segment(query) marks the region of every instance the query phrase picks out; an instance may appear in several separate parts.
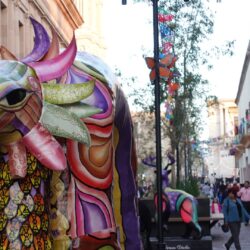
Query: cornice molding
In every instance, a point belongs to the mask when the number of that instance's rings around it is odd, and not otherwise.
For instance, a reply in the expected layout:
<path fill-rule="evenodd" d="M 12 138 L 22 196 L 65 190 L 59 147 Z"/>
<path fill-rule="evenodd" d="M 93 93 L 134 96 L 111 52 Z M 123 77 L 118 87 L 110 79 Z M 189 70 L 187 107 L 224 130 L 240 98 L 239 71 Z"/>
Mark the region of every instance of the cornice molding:
<path fill-rule="evenodd" d="M 42 16 L 41 17 L 45 19 L 49 24 L 56 32 L 60 38 L 62 46 L 65 47 L 68 45 L 72 38 L 67 31 L 60 26 L 59 21 L 52 11 L 52 14 L 50 10 L 50 9 L 59 8 L 60 13 L 67 21 L 72 30 L 73 31 L 79 27 L 75 25 L 81 25 L 83 21 L 73 2 L 69 0 L 52 0 L 54 1 L 48 0 L 44 1 L 36 0 L 28 0 L 29 3 L 33 3 L 38 9 L 40 12 Z M 78 23 L 73 21 L 72 18 L 75 20 L 78 20 Z M 74 11 L 71 14 L 70 11 Z"/>
<path fill-rule="evenodd" d="M 55 0 L 55 2 L 56 2 L 63 13 L 67 18 L 74 30 L 76 29 L 83 24 L 83 19 L 80 14 L 72 0 Z"/>
<path fill-rule="evenodd" d="M 28 9 L 27 5 L 22 1 L 24 0 L 19 0 L 14 2 L 15 6 L 20 8 L 23 12 L 24 14 L 28 15 L 29 10 Z"/>

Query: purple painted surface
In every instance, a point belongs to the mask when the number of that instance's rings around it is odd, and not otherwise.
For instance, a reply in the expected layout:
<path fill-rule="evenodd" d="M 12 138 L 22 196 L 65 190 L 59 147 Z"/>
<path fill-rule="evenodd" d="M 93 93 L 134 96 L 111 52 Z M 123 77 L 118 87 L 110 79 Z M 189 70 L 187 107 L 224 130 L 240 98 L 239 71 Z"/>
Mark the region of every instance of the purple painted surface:
<path fill-rule="evenodd" d="M 108 109 L 108 105 L 104 95 L 102 93 L 97 86 L 95 86 L 93 94 L 91 95 L 87 98 L 82 101 L 84 103 L 94 106 L 103 110 L 102 114 L 103 113 L 105 113 Z M 86 82 L 95 78 L 92 78 L 94 77 L 88 76 L 84 73 L 80 74 L 80 73 L 71 68 L 68 72 L 68 76 L 66 82 L 67 84 L 82 83 Z"/>
<path fill-rule="evenodd" d="M 167 195 L 170 202 L 171 211 L 177 211 L 176 207 L 177 199 L 181 194 L 182 193 L 176 192 L 167 192 L 166 195 Z"/>
<path fill-rule="evenodd" d="M 105 113 L 107 111 L 108 107 L 107 103 L 105 98 L 101 92 L 96 86 L 94 89 L 94 93 L 89 97 L 84 100 L 83 102 L 85 103 L 96 107 L 102 109 L 102 113 Z"/>
<path fill-rule="evenodd" d="M 22 135 L 25 135 L 30 131 L 19 119 L 15 118 L 11 123 L 16 129 L 22 133 Z"/>
<path fill-rule="evenodd" d="M 45 184 L 43 180 L 41 179 L 40 187 L 39 191 L 40 189 L 40 193 L 44 198 L 45 194 Z"/>
<path fill-rule="evenodd" d="M 77 49 L 76 43 L 75 36 L 73 36 L 72 40 L 68 47 L 59 55 L 52 59 L 47 60 L 39 62 L 28 62 L 27 65 L 31 67 L 35 70 L 36 73 L 40 82 L 44 82 L 62 77 L 69 69 L 73 63 L 76 55 Z"/>
<path fill-rule="evenodd" d="M 112 86 L 118 81 L 113 73 L 113 72 L 106 63 L 105 63 L 99 58 L 86 52 L 81 51 L 83 52 L 77 52 L 76 60 L 78 60 L 94 68 L 103 75 L 108 82 L 109 87 L 112 88 Z"/>
<path fill-rule="evenodd" d="M 37 192 L 35 188 L 33 186 L 30 193 L 33 198 L 35 196 Z"/>
<path fill-rule="evenodd" d="M 46 54 L 49 49 L 50 45 L 50 40 L 48 35 L 46 31 L 43 26 L 34 19 L 31 16 L 30 18 L 31 22 L 33 26 L 35 34 L 34 43 L 34 45 L 33 49 L 30 54 L 29 54 L 21 60 L 23 63 L 35 62 L 40 60 Z"/>
<path fill-rule="evenodd" d="M 119 176 L 120 181 L 121 195 L 121 211 L 123 218 L 123 227 L 126 238 L 125 245 L 125 249 L 133 250 L 137 250 L 141 249 L 140 239 L 139 234 L 139 227 L 136 209 L 135 207 L 136 191 L 136 187 L 135 182 L 133 176 L 133 172 L 131 164 L 132 140 L 132 123 L 129 111 L 128 105 L 124 96 L 120 89 L 117 89 L 116 113 L 115 118 L 115 125 L 119 131 L 119 142 L 117 146 L 116 153 L 116 165 Z"/>
<path fill-rule="evenodd" d="M 108 227 L 106 223 L 105 218 L 102 211 L 101 211 L 99 207 L 92 203 L 91 203 L 81 200 L 81 204 L 83 209 L 85 230 L 86 234 L 90 234 L 91 233 L 100 231 L 106 229 Z"/>
<path fill-rule="evenodd" d="M 66 83 L 70 84 L 75 83 L 80 83 L 89 81 L 93 79 L 93 77 L 90 77 L 92 76 L 86 74 L 86 73 L 75 70 L 74 71 L 74 67 L 71 67 L 68 71 L 66 82 Z"/>

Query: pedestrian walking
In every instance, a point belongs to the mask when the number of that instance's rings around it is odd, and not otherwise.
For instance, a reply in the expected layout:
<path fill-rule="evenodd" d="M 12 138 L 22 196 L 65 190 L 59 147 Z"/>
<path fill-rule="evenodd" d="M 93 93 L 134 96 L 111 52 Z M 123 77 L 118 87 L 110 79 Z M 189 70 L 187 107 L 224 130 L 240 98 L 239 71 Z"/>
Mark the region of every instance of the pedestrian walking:
<path fill-rule="evenodd" d="M 214 214 L 220 214 L 222 212 L 222 208 L 220 202 L 219 204 L 218 198 L 215 197 L 213 200 L 212 204 L 211 205 L 211 212 Z"/>
<path fill-rule="evenodd" d="M 241 222 L 243 222 L 250 218 L 250 216 L 245 209 L 240 199 L 238 198 L 237 197 L 237 193 L 235 189 L 231 188 L 229 189 L 228 190 L 228 195 L 223 204 L 224 224 L 226 226 L 228 226 L 231 233 L 231 237 L 228 240 L 224 245 L 225 249 L 229 250 L 232 244 L 234 243 L 236 250 L 241 250 L 240 242 L 239 239 L 241 224 Z"/>
<path fill-rule="evenodd" d="M 250 192 L 249 181 L 245 181 L 244 186 L 244 188 L 243 186 L 237 194 L 239 198 L 240 197 L 241 200 L 243 205 L 248 213 L 250 214 Z M 245 223 L 246 227 L 249 223 L 249 220 L 248 219 Z"/>
<path fill-rule="evenodd" d="M 211 195 L 210 194 L 210 185 L 207 183 L 206 182 L 202 188 L 203 195 L 204 194 L 207 196 Z"/>
<path fill-rule="evenodd" d="M 215 197 L 212 202 L 211 207 L 211 212 L 214 217 L 222 216 L 221 215 L 222 211 L 222 207 L 218 200 L 219 199 Z M 219 222 L 216 224 L 220 227 L 221 226 L 220 222 Z"/>
<path fill-rule="evenodd" d="M 221 185 L 219 189 L 218 195 L 217 196 L 220 204 L 222 205 L 224 201 L 224 200 L 227 196 L 227 190 L 225 185 Z"/>
<path fill-rule="evenodd" d="M 212 200 L 214 197 L 214 186 L 212 183 L 210 186 L 209 194 L 209 198 Z"/>

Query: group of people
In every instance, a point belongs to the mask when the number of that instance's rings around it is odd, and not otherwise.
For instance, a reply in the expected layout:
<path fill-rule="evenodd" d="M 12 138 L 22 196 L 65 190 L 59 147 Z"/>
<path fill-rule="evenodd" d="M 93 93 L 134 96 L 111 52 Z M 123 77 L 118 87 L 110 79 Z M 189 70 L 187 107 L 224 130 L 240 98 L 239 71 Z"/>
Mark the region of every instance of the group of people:
<path fill-rule="evenodd" d="M 234 244 L 236 249 L 239 250 L 241 249 L 239 237 L 240 233 L 241 225 L 242 221 L 247 227 L 249 225 L 250 215 L 250 188 L 249 181 L 245 181 L 244 186 L 240 187 L 237 183 L 232 184 L 234 185 L 229 184 L 225 187 L 220 188 L 215 196 L 214 196 L 211 208 L 212 213 L 218 213 L 222 212 L 224 216 L 224 228 L 228 227 L 231 233 L 231 235 L 227 242 L 224 244 L 224 248 L 228 250 L 234 242 Z"/>

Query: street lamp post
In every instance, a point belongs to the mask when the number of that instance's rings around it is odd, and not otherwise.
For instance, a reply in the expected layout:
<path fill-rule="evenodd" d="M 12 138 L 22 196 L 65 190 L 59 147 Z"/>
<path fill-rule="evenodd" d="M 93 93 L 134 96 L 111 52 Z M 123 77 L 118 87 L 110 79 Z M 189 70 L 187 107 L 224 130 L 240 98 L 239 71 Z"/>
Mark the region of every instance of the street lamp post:
<path fill-rule="evenodd" d="M 161 250 L 165 249 L 163 234 L 162 211 L 162 168 L 161 145 L 161 123 L 160 100 L 160 90 L 159 67 L 159 39 L 158 16 L 158 0 L 152 0 L 153 6 L 153 26 L 154 48 L 154 52 L 155 68 L 156 76 L 154 81 L 155 89 L 155 124 L 156 146 L 156 158 L 157 180 L 157 191 L 158 195 L 157 208 L 157 215 L 158 221 L 157 225 L 158 241 L 158 246 L 157 248 Z M 126 0 L 122 0 L 122 4 L 126 6 Z"/>
<path fill-rule="evenodd" d="M 155 68 L 156 76 L 154 81 L 155 91 L 155 124 L 156 146 L 156 157 L 157 179 L 157 186 L 158 200 L 157 209 L 158 221 L 157 225 L 158 241 L 158 249 L 165 249 L 165 246 L 163 236 L 162 210 L 162 168 L 161 145 L 161 121 L 160 98 L 160 90 L 159 67 L 159 36 L 158 13 L 158 0 L 152 0 L 153 4 L 153 26 L 154 48 L 154 52 Z"/>
<path fill-rule="evenodd" d="M 160 94 L 160 89 L 159 66 L 159 37 L 158 14 L 158 0 L 152 0 L 153 4 L 153 21 L 154 49 L 155 71 L 156 76 L 154 81 L 155 89 L 155 125 L 156 147 L 156 155 L 157 189 L 158 196 L 157 207 L 157 214 L 158 222 L 157 224 L 158 246 L 157 248 L 161 250 L 165 249 L 163 234 L 162 213 L 162 169 L 161 146 L 161 125 Z M 122 0 L 122 4 L 125 5 L 127 4 L 127 0 Z"/>
<path fill-rule="evenodd" d="M 158 11 L 158 0 L 152 0 L 153 4 L 153 25 L 154 47 L 154 52 L 155 68 L 156 76 L 154 81 L 155 91 L 155 120 L 156 142 L 156 156 L 157 178 L 157 182 L 158 204 L 158 208 L 157 212 L 158 216 L 158 228 L 157 226 L 158 232 L 158 249 L 165 249 L 165 246 L 163 234 L 162 211 L 162 168 L 161 145 L 161 116 L 160 103 L 161 105 L 160 94 L 161 89 L 160 87 L 159 64 L 159 34 Z M 177 162 L 179 165 L 179 159 L 177 155 Z M 184 2 L 188 2 L 190 0 L 184 0 Z"/>
<path fill-rule="evenodd" d="M 153 30 L 154 50 L 155 70 L 156 74 L 154 82 L 155 90 L 155 124 L 156 146 L 156 158 L 157 180 L 157 191 L 158 195 L 157 208 L 158 221 L 157 226 L 158 240 L 158 244 L 157 249 L 164 250 L 165 248 L 163 233 L 162 212 L 162 167 L 161 144 L 161 117 L 160 102 L 161 104 L 160 96 L 160 92 L 161 88 L 160 88 L 159 65 L 159 34 L 158 11 L 158 0 L 151 0 L 153 4 Z M 122 4 L 125 5 L 127 4 L 127 0 L 122 0 Z M 190 0 L 184 0 L 184 2 L 188 2 Z"/>

